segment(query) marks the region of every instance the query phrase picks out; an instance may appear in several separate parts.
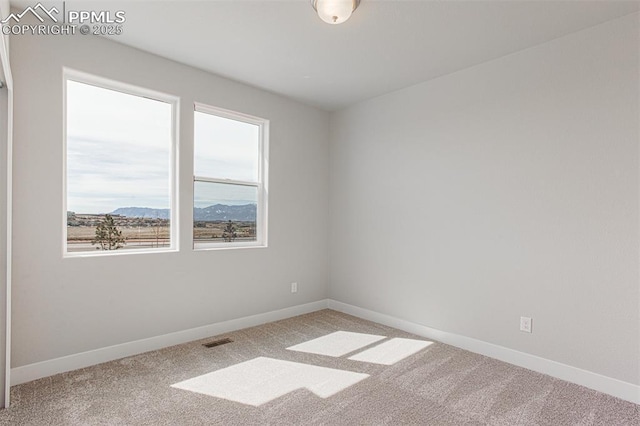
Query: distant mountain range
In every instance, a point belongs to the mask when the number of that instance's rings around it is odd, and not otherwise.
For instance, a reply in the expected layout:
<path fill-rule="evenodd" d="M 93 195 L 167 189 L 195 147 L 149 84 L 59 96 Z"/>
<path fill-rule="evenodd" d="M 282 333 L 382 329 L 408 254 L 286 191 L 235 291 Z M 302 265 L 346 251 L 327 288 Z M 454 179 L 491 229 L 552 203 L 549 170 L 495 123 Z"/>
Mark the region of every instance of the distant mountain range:
<path fill-rule="evenodd" d="M 256 221 L 257 209 L 256 204 L 236 205 L 215 204 L 204 208 L 200 208 L 194 207 L 194 221 L 220 221 L 224 220 L 241 221 Z M 109 214 L 129 217 L 169 219 L 170 209 L 157 209 L 142 207 L 126 207 L 118 208 Z"/>

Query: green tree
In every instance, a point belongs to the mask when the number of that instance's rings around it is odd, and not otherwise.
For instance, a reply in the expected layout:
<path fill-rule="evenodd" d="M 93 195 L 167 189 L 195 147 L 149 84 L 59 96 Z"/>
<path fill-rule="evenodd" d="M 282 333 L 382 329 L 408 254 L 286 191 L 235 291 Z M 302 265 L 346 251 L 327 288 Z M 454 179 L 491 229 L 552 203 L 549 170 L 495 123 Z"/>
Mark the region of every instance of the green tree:
<path fill-rule="evenodd" d="M 225 242 L 230 242 L 234 241 L 237 236 L 236 227 L 232 222 L 230 219 L 223 230 L 223 232 L 222 236 Z"/>
<path fill-rule="evenodd" d="M 92 245 L 99 244 L 102 250 L 116 250 L 123 247 L 124 244 L 126 244 L 125 239 L 122 235 L 122 231 L 118 230 L 112 216 L 108 214 L 106 214 L 104 219 L 96 226 L 95 238 L 91 241 Z"/>

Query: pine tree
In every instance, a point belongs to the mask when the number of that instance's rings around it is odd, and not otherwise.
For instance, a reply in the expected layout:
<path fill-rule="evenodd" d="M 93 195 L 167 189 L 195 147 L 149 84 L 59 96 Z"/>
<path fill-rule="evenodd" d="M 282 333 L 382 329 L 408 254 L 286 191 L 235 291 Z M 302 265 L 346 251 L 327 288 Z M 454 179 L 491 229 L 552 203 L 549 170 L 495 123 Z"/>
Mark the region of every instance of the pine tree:
<path fill-rule="evenodd" d="M 96 226 L 95 237 L 92 241 L 92 245 L 99 244 L 102 250 L 116 250 L 123 247 L 124 244 L 126 244 L 125 239 L 122 235 L 122 231 L 118 230 L 112 216 L 108 214 L 106 214 L 104 219 Z"/>
<path fill-rule="evenodd" d="M 223 237 L 225 242 L 230 242 L 234 241 L 237 236 L 236 227 L 232 222 L 230 219 L 223 230 L 222 238 Z"/>

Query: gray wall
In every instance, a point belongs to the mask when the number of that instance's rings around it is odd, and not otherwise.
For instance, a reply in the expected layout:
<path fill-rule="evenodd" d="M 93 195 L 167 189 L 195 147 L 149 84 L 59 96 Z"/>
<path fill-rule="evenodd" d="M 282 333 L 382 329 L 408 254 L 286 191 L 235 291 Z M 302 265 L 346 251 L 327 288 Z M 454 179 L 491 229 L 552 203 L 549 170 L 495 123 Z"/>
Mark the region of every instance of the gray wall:
<path fill-rule="evenodd" d="M 639 88 L 638 17 L 637 13 L 548 43 L 409 88 L 366 101 L 332 115 L 330 193 L 331 200 L 329 296 L 334 299 L 439 329 L 508 347 L 639 385 L 640 334 L 639 301 Z M 519 316 L 533 316 L 533 335 L 519 332 Z"/>
<path fill-rule="evenodd" d="M 0 407 L 4 407 L 4 402 L 5 388 L 4 384 L 5 376 L 5 357 L 6 351 L 5 347 L 6 337 L 6 283 L 7 235 L 7 172 L 7 146 L 8 92 L 6 87 L 0 90 Z M 0 80 L 5 81 L 2 71 L 0 71 Z"/>
<path fill-rule="evenodd" d="M 100 38 L 79 36 L 41 37 L 24 36 L 12 38 L 11 58 L 15 82 L 14 255 L 12 367 L 16 367 L 58 357 L 324 299 L 327 291 L 328 161 L 328 113 Z M 241 249 L 193 252 L 189 247 L 190 220 L 183 220 L 180 225 L 181 252 L 85 258 L 62 258 L 62 125 L 62 66 L 181 96 L 180 216 L 191 217 L 192 169 L 192 113 L 194 100 L 199 102 L 270 119 L 269 248 Z M 290 294 L 291 281 L 299 282 L 298 294 Z"/>
<path fill-rule="evenodd" d="M 7 195 L 7 184 L 8 114 L 9 109 L 8 88 L 0 89 L 0 407 L 5 407 L 5 394 L 6 330 L 7 277 L 6 275 L 7 261 L 7 208 L 8 204 Z M 0 0 L 0 20 L 10 13 L 9 0 Z M 4 69 L 0 62 L 0 80 L 6 83 L 6 77 L 4 74 Z M 6 45 L 8 45 L 9 37 L 3 35 Z M 6 64 L 9 69 L 9 64 Z"/>

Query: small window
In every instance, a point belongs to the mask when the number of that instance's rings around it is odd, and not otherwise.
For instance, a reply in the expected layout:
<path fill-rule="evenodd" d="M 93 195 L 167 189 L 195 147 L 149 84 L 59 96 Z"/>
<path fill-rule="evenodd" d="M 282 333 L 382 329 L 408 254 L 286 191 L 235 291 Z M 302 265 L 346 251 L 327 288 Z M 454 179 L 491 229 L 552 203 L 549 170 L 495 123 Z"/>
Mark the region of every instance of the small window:
<path fill-rule="evenodd" d="M 193 227 L 194 248 L 222 248 L 233 247 L 266 246 L 266 181 L 267 175 L 266 168 L 268 121 L 261 119 L 202 105 L 196 105 L 194 120 L 194 210 Z"/>
<path fill-rule="evenodd" d="M 65 91 L 66 113 L 66 194 L 64 250 L 67 255 L 94 253 L 99 254 L 125 253 L 176 249 L 174 176 L 176 98 L 66 70 Z"/>

